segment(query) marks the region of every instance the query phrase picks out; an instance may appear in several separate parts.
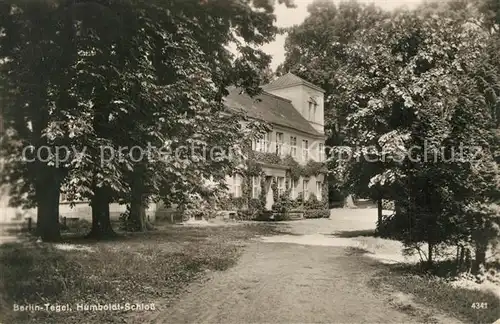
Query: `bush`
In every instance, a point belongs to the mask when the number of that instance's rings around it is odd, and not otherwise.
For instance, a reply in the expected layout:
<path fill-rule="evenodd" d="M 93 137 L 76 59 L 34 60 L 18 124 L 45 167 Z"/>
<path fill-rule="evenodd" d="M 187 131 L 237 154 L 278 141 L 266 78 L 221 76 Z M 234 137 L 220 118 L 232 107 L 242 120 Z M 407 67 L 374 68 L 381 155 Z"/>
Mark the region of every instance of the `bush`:
<path fill-rule="evenodd" d="M 255 220 L 260 221 L 270 221 L 272 219 L 273 213 L 272 211 L 263 210 L 258 213 L 255 219 Z"/>
<path fill-rule="evenodd" d="M 242 197 L 236 197 L 236 198 L 231 195 L 227 195 L 229 196 L 220 197 L 219 196 L 217 204 L 218 209 L 223 210 L 229 211 L 230 210 L 239 210 L 244 208 L 246 204 L 246 199 Z"/>
<path fill-rule="evenodd" d="M 198 195 L 192 195 L 189 200 L 187 204 L 185 204 L 181 210 L 183 210 L 183 222 L 193 218 L 200 217 L 207 220 L 216 216 L 213 212 L 215 208 L 212 203 L 202 198 Z"/>
<path fill-rule="evenodd" d="M 325 209 L 323 202 L 319 201 L 314 193 L 309 196 L 309 198 L 304 204 L 304 208 L 307 209 L 313 210 L 316 209 Z"/>
<path fill-rule="evenodd" d="M 303 192 L 299 192 L 296 197 L 294 201 L 293 199 L 292 205 L 294 208 L 298 208 L 296 207 L 302 206 L 303 200 Z"/>
<path fill-rule="evenodd" d="M 277 213 L 287 213 L 290 209 L 292 206 L 292 202 L 290 198 L 286 195 L 281 195 L 273 205 L 272 208 L 273 211 Z"/>
<path fill-rule="evenodd" d="M 246 201 L 246 199 L 242 197 L 232 198 L 232 208 L 235 209 L 240 209 L 244 208 Z"/>
<path fill-rule="evenodd" d="M 262 203 L 260 199 L 251 199 L 249 200 L 248 209 L 252 211 L 262 210 L 263 208 L 263 207 Z"/>
<path fill-rule="evenodd" d="M 240 210 L 238 211 L 237 212 L 239 221 L 240 220 L 252 220 L 255 218 L 256 214 L 253 212 L 249 210 Z"/>
<path fill-rule="evenodd" d="M 303 211 L 304 213 L 304 217 L 309 219 L 324 218 L 328 218 L 330 217 L 330 213 L 329 210 L 325 209 L 307 209 Z"/>
<path fill-rule="evenodd" d="M 402 236 L 397 234 L 402 230 L 403 226 L 399 220 L 401 218 L 397 218 L 395 214 L 390 215 L 384 215 L 381 222 L 377 224 L 376 230 L 379 236 L 383 238 L 394 239 L 398 240 L 403 238 Z"/>
<path fill-rule="evenodd" d="M 277 213 L 273 213 L 272 218 L 275 221 L 286 221 L 290 219 L 289 214 L 288 212 L 281 212 Z"/>

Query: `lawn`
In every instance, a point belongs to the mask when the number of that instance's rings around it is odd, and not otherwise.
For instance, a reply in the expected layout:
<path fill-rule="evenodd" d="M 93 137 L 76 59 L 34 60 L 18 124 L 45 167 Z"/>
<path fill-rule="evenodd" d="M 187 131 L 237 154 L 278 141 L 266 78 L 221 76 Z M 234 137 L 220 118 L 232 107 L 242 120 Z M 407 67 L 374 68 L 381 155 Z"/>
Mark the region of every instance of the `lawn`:
<path fill-rule="evenodd" d="M 474 290 L 451 286 L 445 279 L 431 275 L 424 275 L 413 266 L 402 264 L 395 265 L 384 265 L 384 270 L 380 271 L 379 275 L 370 282 L 376 289 L 391 290 L 395 290 L 401 292 L 410 297 L 415 297 L 415 301 L 439 312 L 444 312 L 466 323 L 491 324 L 500 318 L 500 300 L 491 292 L 486 291 Z M 412 305 L 404 303 L 398 306 L 404 311 L 412 310 Z"/>
<path fill-rule="evenodd" d="M 104 242 L 93 242 L 73 240 L 65 244 L 45 244 L 33 242 L 13 243 L 0 246 L 0 323 L 123 323 L 124 311 L 75 311 L 76 304 L 138 303 L 145 304 L 154 303 L 159 300 L 172 301 L 191 282 L 209 271 L 219 271 L 227 269 L 235 263 L 245 241 L 258 235 L 268 235 L 278 232 L 276 224 L 241 224 L 232 226 L 200 227 L 168 226 L 147 233 L 122 236 L 115 240 Z M 42 306 L 47 303 L 62 305 L 69 304 L 73 312 L 13 312 L 13 304 L 34 304 Z"/>

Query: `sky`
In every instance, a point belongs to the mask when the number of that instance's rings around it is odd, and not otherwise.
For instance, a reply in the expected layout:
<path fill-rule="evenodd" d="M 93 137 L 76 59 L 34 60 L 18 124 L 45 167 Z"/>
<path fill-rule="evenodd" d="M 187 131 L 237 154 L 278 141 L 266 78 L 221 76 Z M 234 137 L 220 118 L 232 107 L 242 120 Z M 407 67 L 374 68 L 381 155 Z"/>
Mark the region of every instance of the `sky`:
<path fill-rule="evenodd" d="M 276 6 L 275 13 L 277 17 L 277 22 L 278 27 L 288 27 L 302 23 L 308 14 L 307 10 L 307 6 L 315 0 L 295 0 L 296 8 L 290 9 L 282 5 Z M 286 35 L 278 35 L 275 41 L 264 46 L 263 49 L 266 53 L 273 55 L 273 59 L 270 67 L 275 70 L 277 66 L 283 62 L 285 57 L 284 46 Z M 391 10 L 404 6 L 412 8 L 424 1 L 422 0 L 357 0 L 366 3 L 373 3 L 384 9 Z M 338 3 L 340 1 L 336 0 L 334 2 Z"/>

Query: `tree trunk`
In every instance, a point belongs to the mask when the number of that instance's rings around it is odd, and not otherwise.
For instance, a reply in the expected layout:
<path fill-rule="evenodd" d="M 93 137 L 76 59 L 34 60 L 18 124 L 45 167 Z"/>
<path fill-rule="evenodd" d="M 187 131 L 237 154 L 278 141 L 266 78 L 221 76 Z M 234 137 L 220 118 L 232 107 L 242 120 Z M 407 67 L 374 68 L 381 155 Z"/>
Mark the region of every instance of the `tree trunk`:
<path fill-rule="evenodd" d="M 87 236 L 87 238 L 95 238 L 99 239 L 112 237 L 116 236 L 111 224 L 110 217 L 110 211 L 109 206 L 110 200 L 108 188 L 104 188 L 95 188 L 94 195 L 91 200 L 92 216 L 92 227 L 90 232 Z"/>
<path fill-rule="evenodd" d="M 345 202 L 345 206 L 348 208 L 356 208 L 356 206 L 354 202 L 354 199 L 352 195 L 348 195 Z"/>
<path fill-rule="evenodd" d="M 394 211 L 397 216 L 401 216 L 402 211 L 401 204 L 398 200 L 395 200 L 394 203 Z"/>
<path fill-rule="evenodd" d="M 455 272 L 456 274 L 460 273 L 461 263 L 461 249 L 460 245 L 457 245 L 456 260 L 456 270 Z"/>
<path fill-rule="evenodd" d="M 434 244 L 432 243 L 428 243 L 428 268 L 431 269 L 433 265 L 433 254 Z"/>
<path fill-rule="evenodd" d="M 477 274 L 479 271 L 481 265 L 485 266 L 486 260 L 486 258 L 487 244 L 486 244 L 482 242 L 476 242 L 475 257 L 474 263 L 473 265 L 472 272 Z"/>
<path fill-rule="evenodd" d="M 131 190 L 131 194 L 130 211 L 128 228 L 132 231 L 139 232 L 144 232 L 147 228 L 146 222 L 145 203 L 145 192 L 143 172 L 144 170 L 142 166 L 139 165 L 134 167 L 134 170 L 132 176 Z"/>
<path fill-rule="evenodd" d="M 465 265 L 465 248 L 462 246 L 460 246 L 460 251 L 458 265 L 459 263 L 458 272 L 461 272 L 465 270 L 464 263 Z"/>
<path fill-rule="evenodd" d="M 380 226 L 382 222 L 383 214 L 382 212 L 383 210 L 382 198 L 381 198 L 377 200 L 378 217 L 378 226 Z"/>
<path fill-rule="evenodd" d="M 60 186 L 60 176 L 58 170 L 54 168 L 44 165 L 40 165 L 40 171 L 42 172 L 36 181 L 37 213 L 37 235 L 45 242 L 55 242 L 61 240 L 59 218 Z"/>

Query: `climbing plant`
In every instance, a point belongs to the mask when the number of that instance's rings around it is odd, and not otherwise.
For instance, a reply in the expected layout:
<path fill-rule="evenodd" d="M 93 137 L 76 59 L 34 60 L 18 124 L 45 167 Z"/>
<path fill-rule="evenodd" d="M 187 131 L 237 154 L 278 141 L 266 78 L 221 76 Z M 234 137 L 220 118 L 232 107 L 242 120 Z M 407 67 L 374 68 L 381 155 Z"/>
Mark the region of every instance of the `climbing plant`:
<path fill-rule="evenodd" d="M 324 217 L 325 213 L 324 211 L 328 209 L 328 186 L 326 180 L 323 183 L 321 197 L 323 197 L 322 201 L 318 201 L 315 197 L 317 203 L 311 204 L 305 203 L 301 192 L 296 199 L 291 199 L 292 181 L 319 175 L 327 171 L 325 163 L 310 160 L 304 165 L 297 162 L 293 157 L 289 155 L 282 157 L 274 153 L 258 152 L 253 151 L 250 146 L 244 148 L 246 157 L 244 164 L 245 166 L 239 173 L 242 178 L 242 197 L 235 197 L 229 196 L 222 200 L 218 207 L 227 210 L 237 209 L 248 218 L 260 217 L 265 211 L 267 196 L 267 189 L 270 183 L 273 197 L 273 202 L 272 211 L 281 215 L 276 217 L 284 220 L 289 212 L 304 212 L 309 209 L 312 214 Z M 271 178 L 264 173 L 262 165 L 267 165 L 286 166 L 285 181 L 285 186 L 286 190 L 280 195 L 276 178 L 268 179 Z M 257 199 L 252 196 L 253 189 L 252 177 L 260 177 L 260 193 Z"/>

